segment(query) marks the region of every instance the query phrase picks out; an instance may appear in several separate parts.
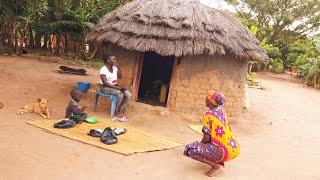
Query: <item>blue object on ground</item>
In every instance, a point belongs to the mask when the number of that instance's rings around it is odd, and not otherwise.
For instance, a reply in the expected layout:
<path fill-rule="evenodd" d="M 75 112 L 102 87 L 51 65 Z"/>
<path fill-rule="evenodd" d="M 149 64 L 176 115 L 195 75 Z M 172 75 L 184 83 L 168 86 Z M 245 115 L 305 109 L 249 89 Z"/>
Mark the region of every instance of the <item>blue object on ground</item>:
<path fill-rule="evenodd" d="M 82 82 L 78 82 L 77 88 L 83 92 L 86 92 L 89 88 L 91 84 L 92 83 Z"/>

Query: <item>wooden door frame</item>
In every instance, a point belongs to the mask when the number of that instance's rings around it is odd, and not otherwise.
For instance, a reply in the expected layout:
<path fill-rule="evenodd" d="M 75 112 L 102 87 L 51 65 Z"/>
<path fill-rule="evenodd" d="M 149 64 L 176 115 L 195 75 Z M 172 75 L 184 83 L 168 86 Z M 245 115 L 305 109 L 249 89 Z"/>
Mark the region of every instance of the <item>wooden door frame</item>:
<path fill-rule="evenodd" d="M 171 76 L 169 91 L 167 92 L 168 94 L 167 102 L 166 107 L 170 110 L 172 110 L 172 108 L 171 108 L 169 103 L 171 100 L 171 96 L 170 92 L 172 91 L 173 85 L 175 82 L 176 70 L 179 63 L 180 60 L 181 62 L 181 58 L 179 57 L 175 57 L 173 66 Z"/>
<path fill-rule="evenodd" d="M 144 52 L 141 52 L 140 54 L 139 52 L 135 59 L 135 68 L 133 82 L 132 95 L 132 99 L 137 102 L 139 90 L 140 86 L 140 82 L 142 73 L 142 69 L 144 60 Z M 181 59 L 180 57 L 175 57 L 171 75 L 170 86 L 168 93 L 167 105 L 167 108 L 169 108 L 170 96 L 170 92 L 172 88 L 172 84 L 174 83 L 174 79 L 176 72 L 176 70 L 178 63 Z"/>
<path fill-rule="evenodd" d="M 144 60 L 144 54 L 145 53 L 142 52 L 138 53 L 135 59 L 135 65 L 136 63 L 134 74 L 133 84 L 132 93 L 132 99 L 135 101 L 137 101 L 138 97 L 139 90 L 141 77 L 143 64 Z"/>

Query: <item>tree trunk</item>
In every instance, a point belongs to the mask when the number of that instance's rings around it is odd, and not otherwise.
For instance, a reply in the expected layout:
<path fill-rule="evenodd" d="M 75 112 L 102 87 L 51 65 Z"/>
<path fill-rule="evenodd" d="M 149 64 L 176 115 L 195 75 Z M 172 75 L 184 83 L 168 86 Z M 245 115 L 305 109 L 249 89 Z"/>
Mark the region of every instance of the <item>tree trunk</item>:
<path fill-rule="evenodd" d="M 86 53 L 86 44 L 85 39 L 83 34 L 80 41 L 81 46 L 80 44 L 80 53 L 83 55 L 87 54 Z"/>
<path fill-rule="evenodd" d="M 74 54 L 77 54 L 77 42 L 75 40 L 74 45 Z"/>
<path fill-rule="evenodd" d="M 9 32 L 6 26 L 5 32 L 1 33 L 1 40 L 0 45 L 6 46 L 7 45 L 6 41 L 8 38 L 8 33 L 6 32 Z"/>
<path fill-rule="evenodd" d="M 56 36 L 56 47 L 55 54 L 58 55 L 59 55 L 60 39 L 60 35 L 59 32 Z"/>
<path fill-rule="evenodd" d="M 27 34 L 28 27 L 28 23 L 27 21 L 25 26 L 26 27 L 24 27 L 22 32 L 20 33 L 21 37 L 20 42 L 20 49 L 22 49 L 25 42 L 26 42 Z M 26 44 L 25 45 L 26 47 Z"/>
<path fill-rule="evenodd" d="M 15 40 L 15 53 L 18 54 L 19 52 L 18 39 L 18 28 L 16 28 L 15 31 L 15 38 L 14 36 Z"/>
<path fill-rule="evenodd" d="M 53 38 L 49 37 L 49 51 L 52 55 L 52 39 Z"/>
<path fill-rule="evenodd" d="M 8 37 L 8 45 L 12 50 L 13 52 L 14 50 L 14 42 L 13 44 L 14 40 L 13 42 L 14 36 L 13 38 L 14 33 L 13 24 L 11 24 L 10 26 L 9 24 L 8 35 L 7 33 Z"/>
<path fill-rule="evenodd" d="M 65 48 L 64 51 L 67 55 L 68 51 L 68 45 L 69 47 L 68 42 L 68 33 L 66 33 L 64 37 L 65 38 L 65 42 L 64 47 Z"/>
<path fill-rule="evenodd" d="M 37 48 L 41 48 L 41 40 L 42 34 L 40 29 L 36 28 L 35 39 L 35 47 Z"/>
<path fill-rule="evenodd" d="M 97 44 L 95 47 L 94 44 L 92 43 L 90 43 L 89 51 L 92 51 L 91 49 L 92 49 L 94 45 L 94 48 L 93 52 L 91 54 L 90 59 L 91 59 L 95 58 L 99 49 L 100 45 L 101 44 Z"/>
<path fill-rule="evenodd" d="M 48 47 L 48 43 L 49 35 L 48 34 L 44 34 L 44 41 L 43 48 L 47 49 Z"/>
<path fill-rule="evenodd" d="M 32 48 L 34 47 L 34 41 L 33 32 L 31 26 L 29 26 L 29 47 Z"/>
<path fill-rule="evenodd" d="M 24 39 L 25 47 L 29 47 L 30 48 L 29 40 L 30 42 L 29 37 L 30 32 L 28 27 L 26 30 L 25 38 Z"/>

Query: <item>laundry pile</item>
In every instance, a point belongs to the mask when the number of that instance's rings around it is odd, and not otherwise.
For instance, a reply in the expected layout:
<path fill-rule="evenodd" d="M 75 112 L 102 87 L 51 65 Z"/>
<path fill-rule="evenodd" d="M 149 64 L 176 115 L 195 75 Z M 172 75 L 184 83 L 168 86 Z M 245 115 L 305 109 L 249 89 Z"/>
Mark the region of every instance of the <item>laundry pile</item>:
<path fill-rule="evenodd" d="M 92 129 L 87 133 L 89 136 L 96 137 L 100 137 L 100 140 L 104 143 L 109 145 L 114 144 L 118 142 L 117 135 L 121 135 L 125 133 L 126 131 L 126 129 L 118 128 L 112 128 L 108 127 L 103 130 L 99 129 Z M 76 123 L 76 122 L 67 119 L 63 119 L 53 125 L 54 128 L 64 129 L 71 128 L 75 127 Z"/>
<path fill-rule="evenodd" d="M 118 142 L 118 140 L 116 136 L 119 135 L 124 134 L 126 131 L 126 129 L 118 128 L 112 128 L 108 127 L 103 130 L 105 131 L 103 131 L 100 129 L 91 129 L 88 135 L 94 137 L 100 137 L 100 140 L 104 143 L 109 145 L 114 144 Z"/>

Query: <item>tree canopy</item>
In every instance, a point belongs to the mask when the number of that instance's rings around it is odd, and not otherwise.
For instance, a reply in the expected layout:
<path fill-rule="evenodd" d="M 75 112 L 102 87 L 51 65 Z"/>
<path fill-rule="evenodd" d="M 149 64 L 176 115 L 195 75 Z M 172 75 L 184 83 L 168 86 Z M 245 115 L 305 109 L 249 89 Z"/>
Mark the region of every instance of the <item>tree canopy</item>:
<path fill-rule="evenodd" d="M 55 52 L 59 55 L 59 47 L 62 40 L 64 44 L 64 51 L 68 51 L 68 40 L 71 39 L 78 43 L 78 51 L 84 48 L 85 35 L 103 15 L 128 1 L 114 0 L 0 0 L 0 20 L 1 24 L 0 31 L 0 45 L 4 45 L 9 47 L 17 53 L 20 51 L 23 46 L 40 48 L 41 47 L 46 48 L 50 47 L 54 40 L 57 45 Z"/>
<path fill-rule="evenodd" d="M 258 26 L 258 31 L 256 35 L 260 40 L 267 38 L 267 43 L 279 47 L 284 54 L 288 52 L 288 47 L 298 39 L 306 39 L 308 34 L 318 32 L 320 25 L 320 0 L 272 0 L 268 1 L 260 0 L 226 0 L 234 5 L 237 12 L 237 16 L 241 19 L 244 24 L 250 27 L 253 26 Z"/>

